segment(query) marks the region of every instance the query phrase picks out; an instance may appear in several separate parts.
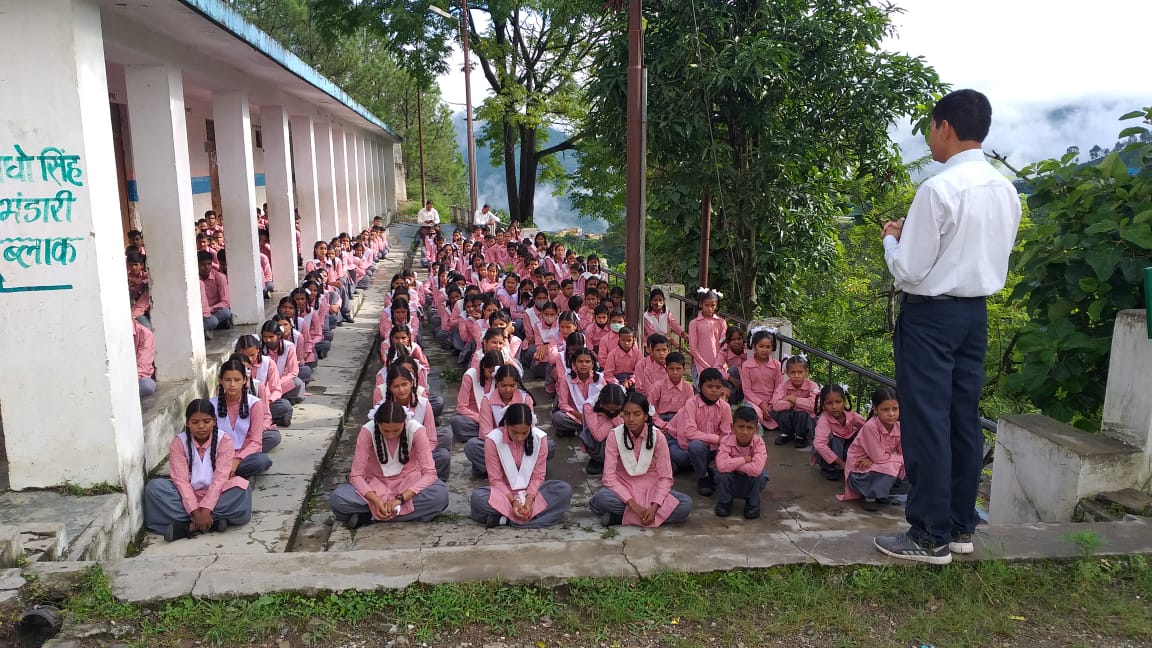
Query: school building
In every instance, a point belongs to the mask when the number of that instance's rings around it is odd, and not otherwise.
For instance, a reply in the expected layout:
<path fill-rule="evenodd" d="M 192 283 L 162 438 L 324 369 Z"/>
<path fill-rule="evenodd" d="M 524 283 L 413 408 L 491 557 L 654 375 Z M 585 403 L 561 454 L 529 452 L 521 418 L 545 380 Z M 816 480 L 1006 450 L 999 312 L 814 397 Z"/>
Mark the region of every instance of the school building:
<path fill-rule="evenodd" d="M 267 202 L 274 276 L 279 292 L 297 285 L 297 244 L 293 216 L 298 210 L 305 256 L 315 241 L 348 232 L 354 236 L 405 198 L 400 138 L 364 107 L 219 0 L 0 0 L 0 220 L 0 418 L 10 486 L 14 489 L 106 483 L 122 486 L 137 509 L 145 474 L 161 460 L 174 428 L 147 432 L 149 415 L 139 399 L 124 255 L 128 229 L 144 232 L 150 277 L 158 381 L 203 387 L 208 377 L 193 224 L 213 207 L 223 216 L 228 250 L 228 283 L 236 322 L 259 324 L 265 317 L 255 209 Z"/>

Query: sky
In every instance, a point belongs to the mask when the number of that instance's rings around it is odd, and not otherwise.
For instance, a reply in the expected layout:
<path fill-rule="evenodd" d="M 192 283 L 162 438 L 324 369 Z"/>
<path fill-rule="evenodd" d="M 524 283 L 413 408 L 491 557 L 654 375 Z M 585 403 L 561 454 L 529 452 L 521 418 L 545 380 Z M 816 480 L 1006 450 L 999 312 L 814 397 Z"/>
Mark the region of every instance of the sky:
<path fill-rule="evenodd" d="M 993 126 L 984 148 L 1005 154 L 1015 166 L 1062 155 L 1070 145 L 1080 146 L 1082 160 L 1088 160 L 1088 150 L 1095 144 L 1111 148 L 1123 126 L 1117 119 L 1121 114 L 1152 104 L 1152 76 L 1148 72 L 1145 32 L 1152 23 L 1152 0 L 966 0 L 957 3 L 940 0 L 894 0 L 903 12 L 895 16 L 896 35 L 884 44 L 885 49 L 922 56 L 952 88 L 974 88 L 987 94 L 993 106 Z M 457 48 L 450 73 L 438 79 L 444 97 L 456 111 L 465 108 L 461 53 Z M 894 125 L 891 136 L 901 147 L 906 159 L 916 159 L 928 151 L 922 137 L 913 137 L 908 123 Z M 473 73 L 473 102 L 481 102 L 488 85 L 477 68 Z"/>

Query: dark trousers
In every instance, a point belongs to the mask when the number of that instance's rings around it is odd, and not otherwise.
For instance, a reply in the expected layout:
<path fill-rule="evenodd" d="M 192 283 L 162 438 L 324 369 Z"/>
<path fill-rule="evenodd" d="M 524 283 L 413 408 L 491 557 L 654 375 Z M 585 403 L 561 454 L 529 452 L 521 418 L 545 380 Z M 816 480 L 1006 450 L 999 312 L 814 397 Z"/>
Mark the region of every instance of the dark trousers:
<path fill-rule="evenodd" d="M 979 421 L 979 400 L 984 377 L 984 362 L 987 344 L 987 315 L 986 300 L 960 301 L 939 300 L 902 304 L 893 342 L 899 392 L 902 441 L 906 472 L 911 488 L 906 507 L 906 515 L 914 537 L 931 540 L 937 546 L 948 542 L 954 534 L 972 533 L 977 523 L 975 506 L 983 456 L 983 436 Z"/>

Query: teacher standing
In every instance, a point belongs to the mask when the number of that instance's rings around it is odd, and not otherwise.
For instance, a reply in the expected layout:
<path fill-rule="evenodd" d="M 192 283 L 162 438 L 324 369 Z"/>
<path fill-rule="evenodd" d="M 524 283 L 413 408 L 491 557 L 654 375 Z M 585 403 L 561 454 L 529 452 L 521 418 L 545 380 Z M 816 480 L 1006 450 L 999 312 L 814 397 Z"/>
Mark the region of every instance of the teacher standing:
<path fill-rule="evenodd" d="M 987 344 L 987 297 L 1002 289 L 1021 216 L 1020 198 L 1012 184 L 986 160 L 981 147 L 991 124 L 991 106 L 985 95 L 967 88 L 950 93 L 937 103 L 930 118 L 929 145 L 934 161 L 945 163 L 943 169 L 920 186 L 905 220 L 886 223 L 883 230 L 885 258 L 896 288 L 903 293 L 894 339 L 896 378 L 900 396 L 902 441 L 907 477 L 911 487 L 905 513 L 911 528 L 899 535 L 875 537 L 875 547 L 894 558 L 941 565 L 951 563 L 953 553 L 973 553 L 972 537 L 977 521 L 975 506 L 982 466 L 983 436 L 978 416 Z"/>

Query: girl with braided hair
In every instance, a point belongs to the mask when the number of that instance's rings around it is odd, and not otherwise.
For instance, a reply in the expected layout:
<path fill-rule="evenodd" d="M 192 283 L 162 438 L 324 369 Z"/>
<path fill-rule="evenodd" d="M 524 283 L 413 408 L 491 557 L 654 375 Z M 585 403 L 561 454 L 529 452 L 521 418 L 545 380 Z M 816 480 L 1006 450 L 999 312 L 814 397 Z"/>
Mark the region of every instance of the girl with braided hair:
<path fill-rule="evenodd" d="M 215 405 L 207 399 L 194 399 L 186 409 L 186 426 L 170 443 L 170 477 L 158 477 L 148 482 L 144 494 L 144 508 L 145 526 L 152 532 L 163 534 L 168 542 L 208 531 L 223 531 L 229 526 L 244 525 L 250 520 L 252 506 L 252 496 L 246 479 L 230 474 L 235 450 L 226 432 L 218 428 Z"/>
<path fill-rule="evenodd" d="M 218 393 L 210 401 L 216 413 L 218 427 L 229 436 L 235 451 L 229 474 L 247 478 L 265 472 L 271 467 L 272 463 L 266 452 L 280 443 L 279 431 L 264 429 L 267 413 L 263 402 L 257 395 L 250 392 L 247 372 L 243 362 L 237 358 L 230 358 L 220 365 Z"/>
<path fill-rule="evenodd" d="M 329 500 L 335 519 L 345 522 L 350 530 L 374 522 L 430 521 L 448 507 L 448 489 L 438 478 L 427 433 L 420 424 L 409 417 L 403 405 L 394 400 L 385 400 L 376 410 L 371 421 L 360 429 L 348 483 L 335 488 Z"/>
<path fill-rule="evenodd" d="M 472 491 L 470 517 L 488 528 L 505 525 L 520 528 L 540 528 L 552 526 L 559 523 L 570 504 L 572 489 L 568 483 L 560 480 L 545 480 L 547 434 L 534 425 L 532 408 L 526 403 L 515 403 L 506 408 L 498 428 L 488 431 L 484 436 L 484 450 L 489 486 L 476 488 Z"/>
<path fill-rule="evenodd" d="M 620 413 L 623 423 L 614 428 L 607 438 L 602 479 L 603 486 L 589 501 L 590 510 L 600 516 L 603 526 L 625 524 L 652 528 L 667 523 L 678 523 L 687 520 L 692 507 L 692 500 L 685 494 L 671 490 L 673 483 L 672 465 L 665 436 L 656 431 L 651 420 L 648 398 L 634 391 L 626 400 Z"/>

